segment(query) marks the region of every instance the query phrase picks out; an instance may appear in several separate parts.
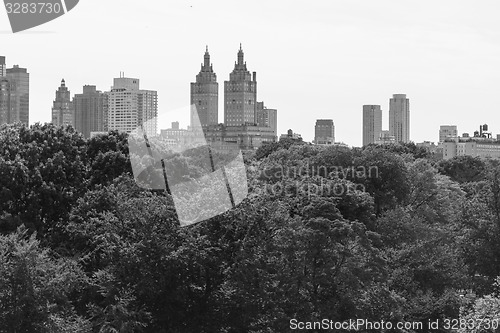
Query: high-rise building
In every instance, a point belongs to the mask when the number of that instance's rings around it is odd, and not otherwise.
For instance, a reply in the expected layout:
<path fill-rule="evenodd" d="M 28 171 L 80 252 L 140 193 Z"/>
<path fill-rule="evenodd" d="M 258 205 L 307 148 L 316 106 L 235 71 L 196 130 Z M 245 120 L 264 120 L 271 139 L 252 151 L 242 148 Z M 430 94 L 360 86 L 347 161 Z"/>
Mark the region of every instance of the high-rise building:
<path fill-rule="evenodd" d="M 74 125 L 73 108 L 73 104 L 71 101 L 71 94 L 66 86 L 64 78 L 61 82 L 61 85 L 56 92 L 56 97 L 53 103 L 52 112 L 52 123 L 58 126 Z"/>
<path fill-rule="evenodd" d="M 379 140 L 382 129 L 382 111 L 380 105 L 363 105 L 363 146 L 368 145 L 374 143 Z"/>
<path fill-rule="evenodd" d="M 202 125 L 200 126 L 214 125 L 218 124 L 218 87 L 217 78 L 212 65 L 210 62 L 210 55 L 208 51 L 208 45 L 204 57 L 204 62 L 201 66 L 201 70 L 196 76 L 196 82 L 191 82 L 190 104 L 196 106 L 196 110 L 198 114 L 199 122 L 191 117 L 191 126 Z"/>
<path fill-rule="evenodd" d="M 6 75 L 6 63 L 5 56 L 0 56 L 0 77 L 5 77 Z"/>
<path fill-rule="evenodd" d="M 409 100 L 405 94 L 394 94 L 390 100 L 389 115 L 389 127 L 390 135 L 394 137 L 396 142 L 400 142 L 407 143 L 410 141 L 410 109 Z"/>
<path fill-rule="evenodd" d="M 157 95 L 157 91 L 145 90 L 139 90 L 139 79 L 121 77 L 114 79 L 114 84 L 110 92 L 107 93 L 108 97 L 108 116 L 107 118 L 108 130 L 116 130 L 129 133 L 141 127 L 148 136 L 157 136 L 157 118 L 158 114 Z"/>
<path fill-rule="evenodd" d="M 10 83 L 8 79 L 4 77 L 0 77 L 0 125 L 10 123 L 10 104 L 11 106 L 10 100 L 11 94 L 10 87 L 11 87 Z"/>
<path fill-rule="evenodd" d="M 84 85 L 82 94 L 75 94 L 73 99 L 74 117 L 74 123 L 75 129 L 83 134 L 86 138 L 90 138 L 90 132 L 102 132 L 107 131 L 107 119 L 108 97 L 105 93 L 97 90 L 96 86 L 88 85 Z"/>
<path fill-rule="evenodd" d="M 277 110 L 275 109 L 268 109 L 268 108 L 264 106 L 264 102 L 257 102 L 256 105 L 256 122 L 258 126 L 264 127 L 268 127 L 272 128 L 276 136 L 277 136 Z"/>
<path fill-rule="evenodd" d="M 157 91 L 147 90 L 140 90 L 138 96 L 138 124 L 142 129 L 148 136 L 153 137 L 158 135 L 157 131 L 158 113 Z"/>
<path fill-rule="evenodd" d="M 6 77 L 6 67 L 5 56 L 0 56 L 0 124 L 4 124 L 9 123 L 10 105 L 10 83 Z"/>
<path fill-rule="evenodd" d="M 253 76 L 247 69 L 246 63 L 244 60 L 244 54 L 240 43 L 240 47 L 234 69 L 230 75 L 229 81 L 224 81 L 224 122 L 226 126 L 237 126 L 245 124 L 256 124 L 256 107 L 257 91 L 256 72 L 253 72 Z"/>
<path fill-rule="evenodd" d="M 448 138 L 454 138 L 458 137 L 458 133 L 457 126 L 455 125 L 442 125 L 441 127 L 440 125 L 439 136 L 439 142 L 443 142 Z"/>
<path fill-rule="evenodd" d="M 315 136 L 314 143 L 318 145 L 333 145 L 335 142 L 335 137 L 334 133 L 335 131 L 334 127 L 334 123 L 332 119 L 317 119 L 315 127 Z"/>
<path fill-rule="evenodd" d="M 21 122 L 27 125 L 29 124 L 29 74 L 26 68 L 21 68 L 17 65 L 14 65 L 14 67 L 6 70 L 6 77 L 10 84 L 10 95 L 9 118 L 9 123 Z"/>
<path fill-rule="evenodd" d="M 21 122 L 27 125 L 29 124 L 29 74 L 25 68 L 21 68 L 17 65 L 9 69 L 6 68 L 5 56 L 0 56 L 0 124 Z"/>

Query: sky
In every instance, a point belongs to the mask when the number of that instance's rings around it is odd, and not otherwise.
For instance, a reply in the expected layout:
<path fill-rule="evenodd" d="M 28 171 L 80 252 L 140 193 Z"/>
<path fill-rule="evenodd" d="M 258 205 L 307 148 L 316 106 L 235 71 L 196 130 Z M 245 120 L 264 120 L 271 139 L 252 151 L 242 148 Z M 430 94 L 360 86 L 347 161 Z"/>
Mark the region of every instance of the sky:
<path fill-rule="evenodd" d="M 389 100 L 393 94 L 406 94 L 410 101 L 410 139 L 415 142 L 438 141 L 439 125 L 457 124 L 459 133 L 473 133 L 482 124 L 488 124 L 494 135 L 500 132 L 499 94 L 500 90 L 500 2 L 493 0 L 464 1 L 390 0 L 265 0 L 242 1 L 232 0 L 135 0 L 80 0 L 79 4 L 64 16 L 38 27 L 15 34 L 11 32 L 6 12 L 0 9 L 0 54 L 5 56 L 9 68 L 16 64 L 29 69 L 30 77 L 30 123 L 50 121 L 52 102 L 63 77 L 72 94 L 81 93 L 84 84 L 96 85 L 99 90 L 109 90 L 115 78 L 123 71 L 126 77 L 140 78 L 141 89 L 158 90 L 159 112 L 175 115 L 184 127 L 188 126 L 190 85 L 199 71 L 207 44 L 219 84 L 219 122 L 223 121 L 223 86 L 234 66 L 241 42 L 249 71 L 257 73 L 258 88 L 257 99 L 278 110 L 278 135 L 292 129 L 308 141 L 313 140 L 315 119 L 334 119 L 336 141 L 359 147 L 362 142 L 362 105 L 377 104 L 383 108 L 383 129 L 388 129 Z"/>

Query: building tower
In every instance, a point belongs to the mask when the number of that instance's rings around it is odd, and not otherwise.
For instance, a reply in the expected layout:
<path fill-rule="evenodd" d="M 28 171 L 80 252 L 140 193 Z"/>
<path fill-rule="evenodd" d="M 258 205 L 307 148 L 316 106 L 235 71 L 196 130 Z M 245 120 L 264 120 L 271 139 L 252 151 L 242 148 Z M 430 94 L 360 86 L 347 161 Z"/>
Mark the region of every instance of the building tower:
<path fill-rule="evenodd" d="M 256 105 L 256 122 L 258 126 L 263 127 L 269 127 L 273 129 L 274 133 L 274 134 L 277 138 L 277 110 L 275 109 L 268 109 L 268 108 L 264 106 L 264 102 L 257 102 Z"/>
<path fill-rule="evenodd" d="M 224 122 L 226 126 L 236 126 L 244 124 L 256 124 L 256 105 L 257 91 L 256 72 L 253 72 L 253 77 L 247 69 L 246 62 L 244 62 L 244 54 L 240 43 L 240 48 L 238 52 L 237 63 L 236 61 L 234 69 L 230 75 L 230 80 L 224 82 Z"/>
<path fill-rule="evenodd" d="M 5 56 L 0 56 L 0 125 L 9 123 L 10 105 L 10 83 L 6 76 L 6 67 Z"/>
<path fill-rule="evenodd" d="M 447 138 L 456 138 L 458 137 L 458 133 L 457 126 L 455 125 L 442 125 L 440 126 L 439 135 L 439 141 L 440 143 L 444 142 Z"/>
<path fill-rule="evenodd" d="M 62 78 L 61 85 L 56 92 L 56 98 L 53 103 L 52 112 L 52 123 L 58 126 L 70 125 L 74 126 L 73 108 L 73 104 L 71 101 L 71 94 L 65 84 L 65 80 Z"/>
<path fill-rule="evenodd" d="M 335 137 L 334 133 L 335 131 L 334 127 L 334 123 L 332 119 L 317 119 L 315 127 L 315 136 L 314 143 L 318 145 L 333 145 L 335 141 Z"/>
<path fill-rule="evenodd" d="M 11 94 L 10 87 L 11 87 L 10 83 L 8 79 L 4 77 L 0 77 L 0 125 L 10 123 L 10 104 L 11 106 L 10 99 Z"/>
<path fill-rule="evenodd" d="M 399 142 L 408 143 L 410 140 L 410 112 L 409 99 L 407 99 L 405 94 L 394 94 L 392 99 L 390 99 L 389 118 L 389 127 L 390 135 L 395 137 L 395 142 Z"/>
<path fill-rule="evenodd" d="M 107 131 L 107 110 L 108 104 L 107 95 L 101 92 L 96 90 L 96 86 L 88 85 L 84 85 L 82 94 L 75 94 L 73 99 L 74 115 L 74 121 L 75 129 L 83 134 L 86 138 L 90 138 L 92 132 L 103 132 Z"/>
<path fill-rule="evenodd" d="M 21 122 L 29 126 L 29 74 L 26 68 L 21 68 L 17 65 L 14 65 L 14 67 L 6 70 L 6 77 L 10 84 L 10 95 L 9 118 L 9 123 Z"/>
<path fill-rule="evenodd" d="M 198 114 L 199 122 L 191 116 L 191 127 L 199 125 L 203 126 L 210 125 L 214 125 L 218 124 L 218 86 L 216 74 L 213 70 L 213 66 L 210 62 L 210 56 L 207 45 L 204 57 L 204 62 L 201 66 L 201 70 L 196 76 L 196 82 L 191 82 L 190 102 L 192 106 L 195 106 L 192 111 L 196 110 Z"/>
<path fill-rule="evenodd" d="M 0 56 L 0 78 L 6 76 L 6 65 L 5 56 Z"/>
<path fill-rule="evenodd" d="M 148 136 L 152 137 L 157 135 L 157 119 L 158 115 L 157 92 L 150 90 L 139 90 L 139 79 L 131 78 L 126 78 L 121 76 L 120 78 L 115 78 L 111 91 L 107 93 L 108 97 L 108 116 L 107 118 L 108 130 L 116 130 L 129 133 L 141 127 Z"/>
<path fill-rule="evenodd" d="M 363 146 L 375 143 L 379 140 L 382 130 L 382 111 L 380 105 L 363 105 Z"/>

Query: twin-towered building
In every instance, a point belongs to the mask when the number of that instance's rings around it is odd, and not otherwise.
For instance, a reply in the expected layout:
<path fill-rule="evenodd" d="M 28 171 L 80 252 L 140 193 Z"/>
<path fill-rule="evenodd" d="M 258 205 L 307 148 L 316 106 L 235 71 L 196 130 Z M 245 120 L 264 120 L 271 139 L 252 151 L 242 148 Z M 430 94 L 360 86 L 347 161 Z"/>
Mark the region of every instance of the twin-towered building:
<path fill-rule="evenodd" d="M 244 53 L 240 44 L 240 47 L 233 71 L 230 73 L 229 80 L 224 82 L 224 125 L 229 126 L 253 125 L 270 117 L 263 117 L 257 113 L 266 110 L 262 102 L 257 103 L 257 89 L 256 72 L 250 73 L 244 60 Z M 210 55 L 207 47 L 204 56 L 204 62 L 199 73 L 196 77 L 196 82 L 191 83 L 191 103 L 196 109 L 201 127 L 202 126 L 218 125 L 218 88 L 217 77 L 213 69 L 213 65 L 210 61 Z M 195 119 L 191 118 L 191 126 L 197 126 Z"/>
<path fill-rule="evenodd" d="M 202 127 L 207 140 L 213 144 L 218 143 L 233 143 L 241 149 L 254 149 L 260 146 L 265 142 L 272 142 L 277 140 L 277 110 L 265 107 L 264 102 L 257 102 L 257 87 L 256 72 L 250 73 L 244 59 L 244 53 L 240 44 L 234 68 L 229 76 L 229 80 L 224 82 L 224 124 L 220 124 L 218 118 L 218 87 L 217 78 L 210 60 L 210 55 L 207 47 L 204 56 L 204 61 L 199 72 L 196 77 L 196 81 L 191 84 L 190 102 L 192 107 L 191 116 L 191 128 Z"/>

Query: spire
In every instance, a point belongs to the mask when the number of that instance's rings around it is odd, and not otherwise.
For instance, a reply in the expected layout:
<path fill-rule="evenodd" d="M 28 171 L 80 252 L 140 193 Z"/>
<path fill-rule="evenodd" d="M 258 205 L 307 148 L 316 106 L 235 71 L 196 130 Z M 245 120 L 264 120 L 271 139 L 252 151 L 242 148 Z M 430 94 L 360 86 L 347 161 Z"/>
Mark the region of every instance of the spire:
<path fill-rule="evenodd" d="M 240 48 L 238 52 L 238 65 L 243 65 L 244 63 L 244 54 L 243 52 L 241 42 L 240 44 Z"/>
<path fill-rule="evenodd" d="M 210 67 L 210 55 L 208 51 L 208 44 L 206 47 L 206 51 L 204 57 L 204 65 L 203 67 L 207 69 Z"/>
<path fill-rule="evenodd" d="M 61 82 L 61 87 L 65 87 L 65 81 L 63 78 Z"/>

